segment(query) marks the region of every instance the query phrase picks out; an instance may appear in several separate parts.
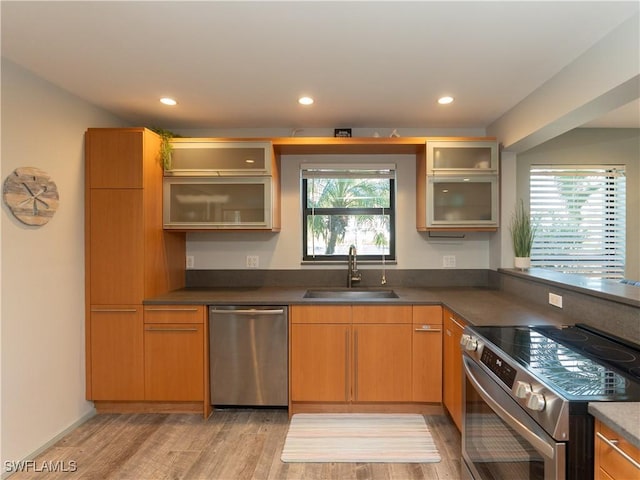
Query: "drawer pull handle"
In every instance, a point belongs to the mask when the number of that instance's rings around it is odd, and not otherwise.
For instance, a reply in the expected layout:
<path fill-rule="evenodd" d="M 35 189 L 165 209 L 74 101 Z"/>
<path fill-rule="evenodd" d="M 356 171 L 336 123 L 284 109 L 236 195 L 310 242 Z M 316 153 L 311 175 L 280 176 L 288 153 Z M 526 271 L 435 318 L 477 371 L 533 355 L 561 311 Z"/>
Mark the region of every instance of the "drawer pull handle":
<path fill-rule="evenodd" d="M 149 327 L 145 328 L 146 331 L 155 332 L 196 332 L 199 330 L 196 328 L 154 328 Z"/>
<path fill-rule="evenodd" d="M 441 330 L 439 329 L 420 328 L 419 328 L 417 328 L 413 331 L 418 332 L 435 332 L 433 333 L 441 332 Z"/>
<path fill-rule="evenodd" d="M 158 312 L 175 312 L 173 311 L 182 312 L 196 312 L 199 310 L 196 308 L 145 308 L 145 311 Z"/>
<path fill-rule="evenodd" d="M 618 440 L 611 440 L 599 432 L 596 432 L 596 435 L 629 462 L 637 469 L 640 470 L 640 463 L 639 463 L 620 448 L 617 446 Z"/>
<path fill-rule="evenodd" d="M 116 312 L 128 312 L 133 313 L 137 312 L 137 309 L 133 308 L 134 309 L 121 309 L 113 308 L 115 309 L 102 308 L 104 309 L 98 308 L 93 308 L 92 307 L 91 312 L 103 313 Z"/>

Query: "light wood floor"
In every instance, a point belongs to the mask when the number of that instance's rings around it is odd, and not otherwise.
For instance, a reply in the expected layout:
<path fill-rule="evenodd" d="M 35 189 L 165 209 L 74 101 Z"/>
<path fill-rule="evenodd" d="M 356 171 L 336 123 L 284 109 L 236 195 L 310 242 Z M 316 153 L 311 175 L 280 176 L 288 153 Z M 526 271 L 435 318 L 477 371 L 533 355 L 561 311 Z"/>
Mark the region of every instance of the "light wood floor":
<path fill-rule="evenodd" d="M 420 464 L 310 463 L 282 463 L 280 457 L 288 427 L 287 411 L 278 409 L 234 409 L 230 410 L 218 410 L 206 421 L 197 415 L 171 414 L 105 414 L 97 415 L 70 433 L 35 459 L 34 466 L 40 470 L 45 465 L 65 466 L 68 471 L 75 461 L 78 469 L 74 472 L 45 473 L 41 472 L 18 472 L 11 476 L 11 480 L 35 479 L 39 480 L 79 478 L 84 479 L 128 479 L 143 480 L 176 479 L 239 480 L 245 479 L 266 480 L 381 480 L 460 479 L 460 434 L 447 416 L 439 415 L 425 417 L 442 459 L 439 463 Z"/>

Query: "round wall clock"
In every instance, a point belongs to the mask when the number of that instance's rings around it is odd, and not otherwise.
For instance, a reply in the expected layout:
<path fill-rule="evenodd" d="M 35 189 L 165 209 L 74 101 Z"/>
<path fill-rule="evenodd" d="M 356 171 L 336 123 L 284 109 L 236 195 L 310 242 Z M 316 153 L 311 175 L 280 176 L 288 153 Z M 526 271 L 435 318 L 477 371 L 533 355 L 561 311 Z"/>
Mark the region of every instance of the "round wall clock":
<path fill-rule="evenodd" d="M 47 173 L 37 168 L 31 167 L 21 167 L 16 169 L 5 179 L 3 187 L 3 200 L 16 218 L 26 225 L 39 226 L 46 224 L 53 216 L 58 207 L 59 201 L 57 186 Z"/>

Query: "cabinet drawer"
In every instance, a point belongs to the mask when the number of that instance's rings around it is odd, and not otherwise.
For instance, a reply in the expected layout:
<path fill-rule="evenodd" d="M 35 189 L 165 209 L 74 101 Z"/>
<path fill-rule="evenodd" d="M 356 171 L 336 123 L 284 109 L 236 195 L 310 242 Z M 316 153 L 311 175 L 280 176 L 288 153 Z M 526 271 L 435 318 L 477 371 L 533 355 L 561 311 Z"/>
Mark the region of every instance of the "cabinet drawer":
<path fill-rule="evenodd" d="M 203 324 L 205 317 L 205 307 L 201 305 L 160 305 L 156 306 L 146 306 L 144 309 L 144 324 L 154 323 L 157 324 L 174 323 Z"/>
<path fill-rule="evenodd" d="M 419 325 L 423 324 L 426 325 L 442 325 L 443 318 L 442 307 L 438 305 L 414 305 L 412 313 L 413 314 L 412 319 L 413 323 Z"/>
<path fill-rule="evenodd" d="M 370 305 L 352 305 L 352 316 L 354 324 L 358 323 L 379 324 L 383 323 L 398 324 L 408 324 L 412 323 L 412 306 L 408 305 L 378 305 L 374 306 Z"/>
<path fill-rule="evenodd" d="M 351 306 L 339 305 L 306 306 L 296 305 L 292 305 L 290 309 L 291 321 L 295 324 L 307 323 L 330 324 L 347 324 L 351 323 Z"/>
<path fill-rule="evenodd" d="M 596 435 L 595 439 L 596 447 L 596 471 L 603 470 L 612 478 L 618 480 L 640 478 L 640 469 L 638 465 L 640 462 L 640 450 L 624 439 L 617 433 L 612 430 L 599 421 L 596 421 Z"/>

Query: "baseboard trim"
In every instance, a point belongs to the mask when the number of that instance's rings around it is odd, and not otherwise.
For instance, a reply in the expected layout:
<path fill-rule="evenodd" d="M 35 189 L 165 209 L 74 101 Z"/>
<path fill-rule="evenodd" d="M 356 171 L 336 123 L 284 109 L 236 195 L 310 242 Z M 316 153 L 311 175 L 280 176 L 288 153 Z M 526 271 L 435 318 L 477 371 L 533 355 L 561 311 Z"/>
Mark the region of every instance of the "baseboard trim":
<path fill-rule="evenodd" d="M 96 409 L 92 408 L 90 411 L 71 424 L 40 447 L 26 456 L 20 461 L 29 461 L 34 459 L 43 452 L 51 447 L 72 431 L 80 426 L 96 415 L 97 413 Z M 0 478 L 5 479 L 11 477 L 15 472 L 6 472 L 4 469 Z"/>

